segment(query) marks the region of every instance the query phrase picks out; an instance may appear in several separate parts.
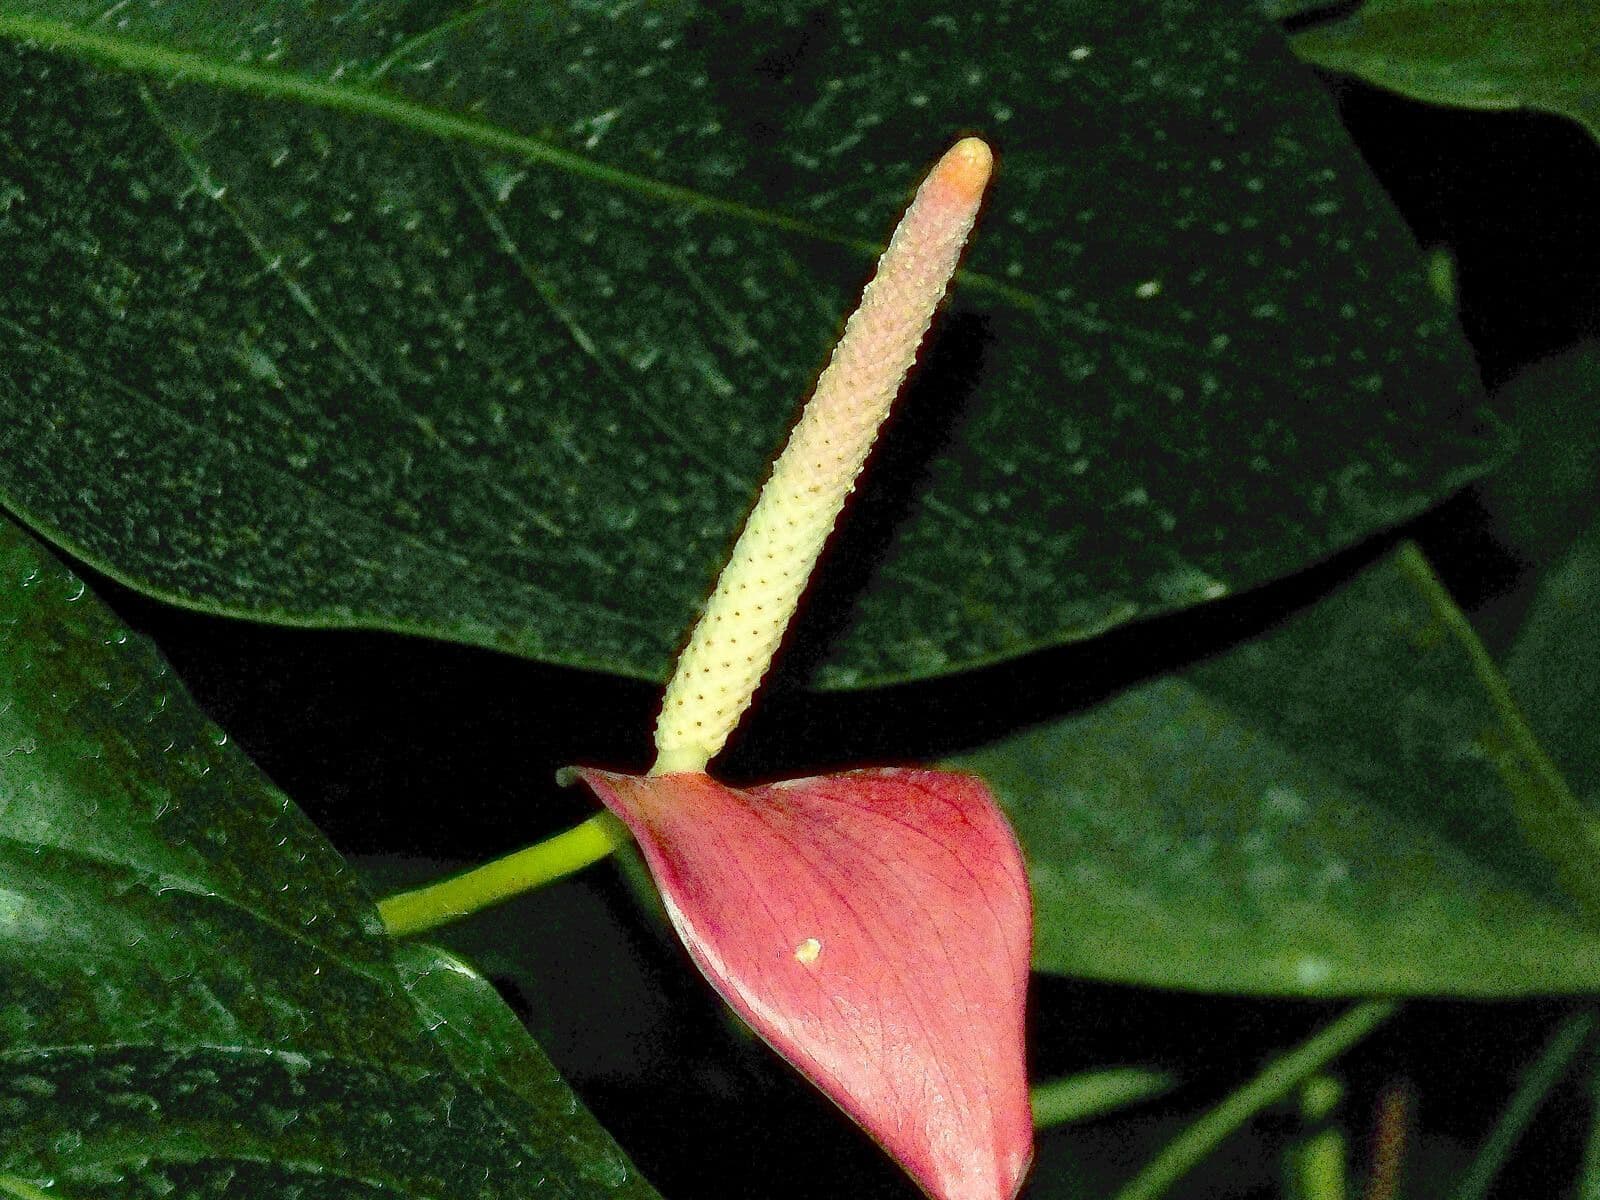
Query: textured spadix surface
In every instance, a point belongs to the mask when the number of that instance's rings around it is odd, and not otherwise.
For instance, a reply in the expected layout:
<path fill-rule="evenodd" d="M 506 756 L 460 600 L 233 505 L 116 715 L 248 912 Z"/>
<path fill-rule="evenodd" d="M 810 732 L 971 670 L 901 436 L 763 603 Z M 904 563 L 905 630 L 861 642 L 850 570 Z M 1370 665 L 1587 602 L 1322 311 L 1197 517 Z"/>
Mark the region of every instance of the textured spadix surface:
<path fill-rule="evenodd" d="M 718 752 L 747 707 L 776 650 L 827 539 L 910 368 L 954 272 L 992 172 L 992 151 L 980 138 L 967 137 L 948 150 L 933 167 L 905 213 L 757 499 L 669 681 L 655 735 L 659 756 L 652 773 L 699 772 Z"/>
<path fill-rule="evenodd" d="M 1030 1162 L 1032 1133 L 1025 1074 L 1023 1017 L 1031 936 L 1031 910 L 1026 876 L 1014 838 L 981 780 L 968 775 L 913 769 L 875 769 L 735 790 L 696 773 L 638 777 L 582 768 L 578 773 L 637 837 L 675 927 L 706 977 L 752 1028 L 863 1126 L 930 1194 L 943 1200 L 1010 1200 Z"/>

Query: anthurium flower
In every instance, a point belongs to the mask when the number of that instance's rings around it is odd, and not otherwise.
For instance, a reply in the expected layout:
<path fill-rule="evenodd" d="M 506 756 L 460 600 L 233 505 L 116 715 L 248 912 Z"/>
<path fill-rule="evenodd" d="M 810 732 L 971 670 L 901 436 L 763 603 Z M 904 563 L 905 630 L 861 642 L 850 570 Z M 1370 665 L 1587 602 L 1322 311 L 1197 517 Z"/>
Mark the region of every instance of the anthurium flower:
<path fill-rule="evenodd" d="M 946 1200 L 1012 1200 L 1031 1159 L 1032 1131 L 1022 1042 L 1031 924 L 1026 878 L 1012 834 L 981 780 L 953 773 L 891 768 L 788 781 L 749 789 L 731 789 L 698 772 L 638 777 L 585 769 L 579 774 L 627 825 L 641 847 L 676 931 L 714 988 L 759 1035 L 869 1132 L 930 1195 Z"/>
<path fill-rule="evenodd" d="M 1032 1158 L 1032 1131 L 1024 1057 L 1024 1008 L 1031 938 L 1031 904 L 1019 846 L 985 784 L 976 777 L 921 769 L 879 768 L 737 789 L 712 780 L 705 770 L 748 707 L 952 275 L 992 172 L 989 147 L 970 137 L 949 150 L 925 180 L 899 226 L 753 509 L 668 684 L 656 733 L 658 761 L 645 777 L 581 768 L 581 776 L 636 837 L 676 930 L 708 981 L 754 1030 L 862 1126 L 937 1200 L 1012 1200 Z"/>

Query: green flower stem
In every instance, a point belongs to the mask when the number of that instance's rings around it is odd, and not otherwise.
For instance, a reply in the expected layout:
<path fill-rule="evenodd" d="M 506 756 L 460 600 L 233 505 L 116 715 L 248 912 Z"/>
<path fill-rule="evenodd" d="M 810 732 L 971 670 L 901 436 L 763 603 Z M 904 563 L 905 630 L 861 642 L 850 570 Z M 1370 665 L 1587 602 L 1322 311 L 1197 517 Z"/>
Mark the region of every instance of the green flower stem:
<path fill-rule="evenodd" d="M 620 821 L 605 811 L 569 830 L 504 857 L 439 882 L 381 899 L 376 906 L 388 932 L 397 937 L 412 935 L 443 925 L 575 872 L 607 856 L 629 838 Z"/>
<path fill-rule="evenodd" d="M 1094 1118 L 1171 1090 L 1174 1080 L 1170 1074 L 1139 1067 L 1120 1067 L 1080 1073 L 1043 1083 L 1031 1088 L 1030 1095 L 1035 1129 L 1042 1129 Z"/>
<path fill-rule="evenodd" d="M 20 1200 L 54 1200 L 51 1194 L 18 1177 L 7 1174 L 0 1174 L 0 1193 L 16 1197 Z"/>
<path fill-rule="evenodd" d="M 1156 1155 L 1116 1196 L 1114 1200 L 1155 1200 L 1255 1114 L 1284 1098 L 1303 1080 L 1360 1041 L 1394 1012 L 1398 1003 L 1389 999 L 1359 1003 L 1298 1047 L 1270 1062 L 1261 1072 L 1188 1127 Z"/>
<path fill-rule="evenodd" d="M 1592 1011 L 1583 1011 L 1570 1016 L 1560 1024 L 1539 1055 L 1524 1071 L 1513 1094 L 1490 1133 L 1479 1149 L 1455 1193 L 1455 1200 L 1480 1200 L 1487 1195 L 1491 1184 L 1550 1092 L 1563 1076 L 1595 1025 L 1596 1017 Z"/>

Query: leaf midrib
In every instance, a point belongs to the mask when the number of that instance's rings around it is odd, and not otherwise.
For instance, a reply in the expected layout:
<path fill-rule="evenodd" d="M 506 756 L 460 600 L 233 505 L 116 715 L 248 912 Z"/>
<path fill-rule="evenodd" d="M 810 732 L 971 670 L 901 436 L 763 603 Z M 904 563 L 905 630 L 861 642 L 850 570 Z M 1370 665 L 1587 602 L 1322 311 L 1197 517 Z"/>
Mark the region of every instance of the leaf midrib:
<path fill-rule="evenodd" d="M 843 234 L 807 221 L 595 161 L 541 140 L 363 86 L 322 82 L 289 72 L 219 61 L 194 52 L 96 33 L 59 20 L 0 13 L 0 38 L 36 42 L 49 51 L 68 52 L 115 69 L 161 77 L 172 82 L 191 81 L 271 99 L 289 99 L 347 114 L 367 116 L 447 140 L 461 141 L 563 170 L 589 181 L 701 212 L 711 213 L 846 248 L 873 260 L 883 251 L 883 244 Z M 1045 298 L 982 273 L 964 269 L 958 272 L 958 283 L 997 297 L 1024 311 L 1033 311 L 1046 306 Z"/>
<path fill-rule="evenodd" d="M 847 249 L 871 262 L 885 249 L 883 243 L 839 233 L 815 223 L 606 164 L 535 138 L 358 84 L 323 82 L 285 71 L 219 61 L 197 52 L 104 35 L 55 19 L 0 13 L 0 38 L 37 42 L 51 52 L 70 52 L 113 69 L 159 77 L 172 82 L 194 81 L 237 93 L 297 101 L 344 114 L 370 117 L 444 140 L 466 143 L 557 169 L 599 185 L 672 204 L 694 212 L 712 214 Z M 1213 356 L 1184 338 L 1094 315 L 1053 298 L 1007 283 L 991 275 L 962 266 L 953 285 L 993 297 L 1018 310 L 1039 316 L 1048 312 L 1084 337 L 1113 337 L 1138 345 L 1209 360 Z"/>

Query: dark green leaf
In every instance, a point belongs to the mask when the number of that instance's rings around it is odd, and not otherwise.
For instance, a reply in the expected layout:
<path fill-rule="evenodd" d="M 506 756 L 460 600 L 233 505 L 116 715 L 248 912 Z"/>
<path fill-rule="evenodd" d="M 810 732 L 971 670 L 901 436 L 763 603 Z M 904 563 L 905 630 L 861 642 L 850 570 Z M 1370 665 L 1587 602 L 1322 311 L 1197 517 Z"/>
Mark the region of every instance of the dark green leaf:
<path fill-rule="evenodd" d="M 1600 497 L 1600 341 L 1588 341 L 1524 369 L 1496 392 L 1496 407 L 1516 435 L 1517 449 L 1503 467 L 1478 485 L 1486 509 L 1494 515 L 1497 535 L 1519 558 L 1531 563 L 1549 563 L 1562 556 L 1593 518 Z M 1519 697 L 1532 698 L 1518 688 Z"/>
<path fill-rule="evenodd" d="M 127 632 L 75 579 L 9 523 L 0 523 L 0 1130 L 0 1176 L 53 1184 L 71 1198 L 239 1195 L 325 1197 L 653 1197 L 485 983 L 447 955 L 416 947 L 397 951 L 336 852 L 194 706 L 147 643 Z"/>
<path fill-rule="evenodd" d="M 1519 445 L 1516 455 L 1482 487 L 1485 505 L 1495 517 L 1498 535 L 1526 562 L 1540 565 L 1532 596 L 1505 658 L 1505 673 L 1519 704 L 1572 788 L 1593 812 L 1600 813 L 1600 741 L 1593 718 L 1600 703 L 1600 525 L 1594 525 L 1600 478 L 1600 342 L 1589 342 L 1523 371 L 1498 396 L 1516 431 Z"/>
<path fill-rule="evenodd" d="M 1368 0 L 1345 18 L 1308 28 L 1292 38 L 1296 51 L 1308 61 L 1327 69 L 1352 73 L 1410 97 L 1434 103 L 1486 109 L 1531 108 L 1572 117 L 1600 138 L 1600 12 L 1590 0 Z"/>
<path fill-rule="evenodd" d="M 1271 634 L 1177 676 L 1142 685 L 1079 717 L 1025 732 L 958 761 L 989 779 L 1016 822 L 1032 867 L 1038 925 L 1035 960 L 1040 969 L 1160 986 L 1321 996 L 1369 993 L 1505 994 L 1591 990 L 1600 985 L 1600 896 L 1594 870 L 1600 837 L 1528 733 L 1486 655 L 1415 549 L 1407 547 Z"/>
<path fill-rule="evenodd" d="M 579 1194 L 651 1197 L 655 1194 L 639 1180 L 610 1137 L 580 1109 L 576 1098 L 491 984 L 454 955 L 436 947 L 406 941 L 394 949 L 401 978 L 425 1024 L 462 1076 L 491 1099 L 502 1116 L 515 1128 L 559 1130 L 563 1154 L 576 1176 L 565 1180 Z"/>
<path fill-rule="evenodd" d="M 1600 709 L 1600 526 L 1592 526 L 1571 546 L 1565 556 L 1541 577 L 1530 612 L 1507 658 L 1506 672 L 1532 728 L 1536 729 L 1575 790 L 1600 821 L 1600 731 L 1595 718 Z"/>
<path fill-rule="evenodd" d="M 0 495 L 39 530 L 118 577 L 179 602 L 268 620 L 408 629 L 636 675 L 661 677 L 793 412 L 917 175 L 961 131 L 982 130 L 1000 150 L 1001 178 L 900 436 L 890 442 L 852 559 L 883 561 L 840 624 L 820 681 L 833 687 L 936 674 L 1085 636 L 1142 613 L 1181 607 L 1280 575 L 1429 504 L 1480 469 L 1492 454 L 1461 339 L 1422 281 L 1419 256 L 1304 70 L 1250 5 L 1005 2 L 907 14 L 894 6 L 410 4 L 277 6 L 253 21 L 205 0 L 107 8 L 102 0 L 0 0 L 0 268 L 9 282 L 0 301 Z"/>

